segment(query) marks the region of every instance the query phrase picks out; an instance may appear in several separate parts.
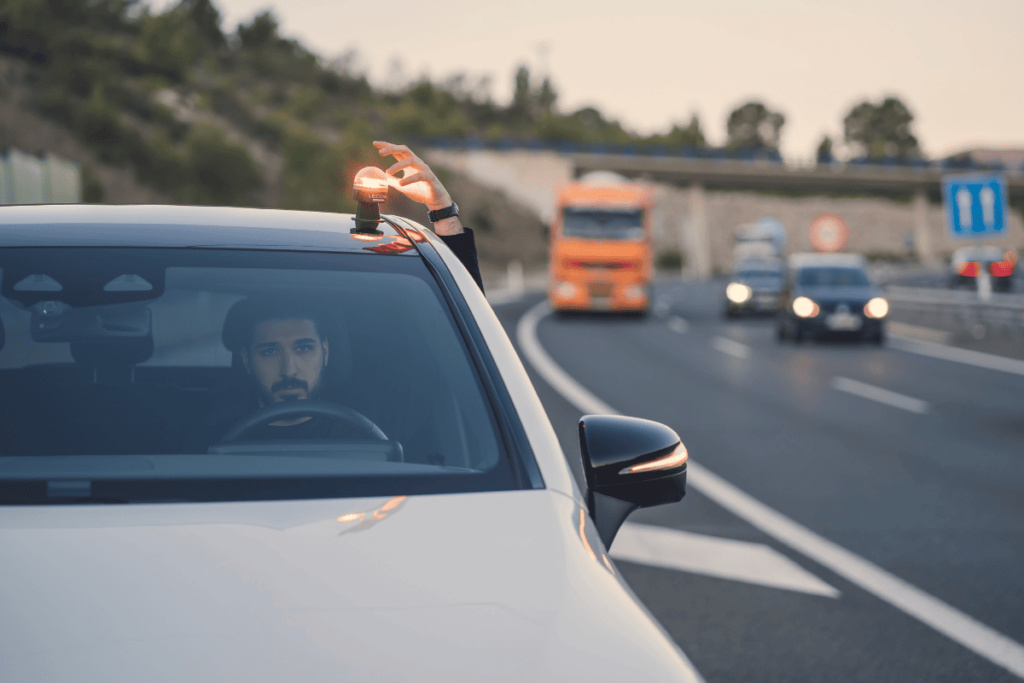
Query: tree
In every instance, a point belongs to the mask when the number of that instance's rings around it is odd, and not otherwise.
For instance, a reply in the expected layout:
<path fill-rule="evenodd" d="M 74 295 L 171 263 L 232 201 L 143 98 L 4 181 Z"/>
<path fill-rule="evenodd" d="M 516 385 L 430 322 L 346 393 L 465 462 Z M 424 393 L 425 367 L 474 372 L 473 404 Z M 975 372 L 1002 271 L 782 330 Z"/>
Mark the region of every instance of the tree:
<path fill-rule="evenodd" d="M 865 101 L 853 107 L 844 119 L 844 132 L 845 140 L 856 147 L 862 155 L 872 159 L 894 157 L 902 159 L 921 157 L 918 141 L 911 131 L 913 116 L 907 106 L 896 97 L 887 97 L 878 105 Z"/>
<path fill-rule="evenodd" d="M 558 96 L 549 78 L 545 77 L 536 96 L 537 103 L 542 113 L 547 114 L 551 114 Z"/>
<path fill-rule="evenodd" d="M 830 163 L 834 160 L 833 151 L 833 144 L 832 140 L 829 136 L 825 136 L 818 145 L 816 153 L 816 160 L 819 165 L 826 165 Z"/>
<path fill-rule="evenodd" d="M 681 127 L 677 124 L 673 126 L 672 130 L 666 135 L 658 141 L 669 145 L 687 147 L 706 147 L 706 140 L 701 128 L 700 121 L 696 114 L 693 114 L 687 127 Z"/>
<path fill-rule="evenodd" d="M 189 19 L 193 22 L 197 31 L 210 46 L 220 47 L 226 44 L 226 39 L 220 27 L 221 21 L 220 13 L 213 4 L 211 0 L 181 0 L 181 5 Z"/>
<path fill-rule="evenodd" d="M 785 117 L 780 113 L 769 110 L 762 102 L 751 101 L 735 109 L 728 117 L 727 124 L 728 147 L 733 149 L 740 148 L 749 148 L 759 150 L 778 150 L 781 129 L 785 122 Z"/>
<path fill-rule="evenodd" d="M 258 14 L 247 24 L 238 24 L 237 34 L 243 48 L 254 50 L 271 46 L 280 39 L 278 32 L 279 24 L 275 16 L 269 9 Z"/>
<path fill-rule="evenodd" d="M 514 117 L 519 118 L 525 118 L 529 117 L 532 103 L 532 96 L 530 84 L 530 74 L 528 68 L 524 65 L 520 65 L 517 69 L 514 78 L 514 89 L 511 103 L 509 108 Z"/>

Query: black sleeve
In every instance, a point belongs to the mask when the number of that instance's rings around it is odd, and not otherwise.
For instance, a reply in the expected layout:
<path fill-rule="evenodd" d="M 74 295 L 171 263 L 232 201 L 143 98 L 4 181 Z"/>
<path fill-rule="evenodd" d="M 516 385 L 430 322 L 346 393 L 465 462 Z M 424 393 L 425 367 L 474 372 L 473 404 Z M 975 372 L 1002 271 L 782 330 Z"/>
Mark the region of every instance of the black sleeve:
<path fill-rule="evenodd" d="M 474 235 L 472 229 L 465 228 L 463 233 L 449 236 L 438 235 L 464 265 L 483 292 L 483 285 L 479 267 Z"/>

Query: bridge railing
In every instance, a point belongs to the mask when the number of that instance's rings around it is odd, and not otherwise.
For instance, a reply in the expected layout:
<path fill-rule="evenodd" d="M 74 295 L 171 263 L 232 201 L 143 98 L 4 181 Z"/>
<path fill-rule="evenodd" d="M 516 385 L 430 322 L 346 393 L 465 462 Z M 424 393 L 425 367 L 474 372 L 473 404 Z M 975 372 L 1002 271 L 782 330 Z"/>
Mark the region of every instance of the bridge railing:
<path fill-rule="evenodd" d="M 632 156 L 669 157 L 699 160 L 730 160 L 764 164 L 783 164 L 784 160 L 778 151 L 747 148 L 690 147 L 665 145 L 643 141 L 619 144 L 581 143 L 570 141 L 507 138 L 491 139 L 476 137 L 456 138 L 440 137 L 418 139 L 409 141 L 416 146 L 448 150 L 547 151 L 565 154 L 614 154 Z M 973 171 L 1002 172 L 1013 175 L 1024 176 L 1024 164 L 1016 167 L 997 162 L 983 163 L 970 158 L 950 158 L 935 160 L 891 157 L 878 159 L 859 157 L 842 162 L 835 160 L 819 164 L 831 168 L 867 168 L 954 172 Z"/>

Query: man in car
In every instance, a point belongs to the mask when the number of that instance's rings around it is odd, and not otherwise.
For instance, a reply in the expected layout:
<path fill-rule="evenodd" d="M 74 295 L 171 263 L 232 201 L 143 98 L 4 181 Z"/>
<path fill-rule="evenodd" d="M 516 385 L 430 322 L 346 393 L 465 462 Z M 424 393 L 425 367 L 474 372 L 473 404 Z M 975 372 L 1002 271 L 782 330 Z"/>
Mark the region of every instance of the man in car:
<path fill-rule="evenodd" d="M 223 342 L 235 354 L 236 362 L 248 376 L 258 395 L 258 401 L 233 401 L 211 416 L 204 433 L 191 443 L 187 450 L 205 450 L 205 446 L 220 439 L 231 425 L 258 408 L 291 401 L 318 399 L 323 386 L 324 372 L 330 361 L 330 339 L 323 321 L 329 316 L 312 301 L 299 298 L 265 297 L 244 299 L 233 306 L 225 320 Z M 393 156 L 396 162 L 385 171 L 396 179 L 395 188 L 409 198 L 425 205 L 436 233 L 462 262 L 479 286 L 483 288 L 472 231 L 462 226 L 455 203 L 434 172 L 406 146 L 375 140 L 380 156 Z M 245 432 L 245 440 L 294 440 L 338 438 L 367 432 L 351 422 L 321 415 L 291 417 L 253 427 Z"/>

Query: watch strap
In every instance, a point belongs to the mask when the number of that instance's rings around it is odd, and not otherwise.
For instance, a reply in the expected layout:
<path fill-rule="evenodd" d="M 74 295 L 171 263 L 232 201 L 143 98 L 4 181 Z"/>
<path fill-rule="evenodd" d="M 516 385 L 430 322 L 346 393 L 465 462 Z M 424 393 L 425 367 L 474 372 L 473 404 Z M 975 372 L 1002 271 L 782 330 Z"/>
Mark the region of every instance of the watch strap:
<path fill-rule="evenodd" d="M 457 204 L 453 202 L 450 206 L 428 212 L 428 218 L 431 223 L 434 223 L 441 220 L 459 215 L 459 209 Z"/>

